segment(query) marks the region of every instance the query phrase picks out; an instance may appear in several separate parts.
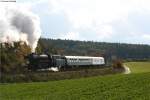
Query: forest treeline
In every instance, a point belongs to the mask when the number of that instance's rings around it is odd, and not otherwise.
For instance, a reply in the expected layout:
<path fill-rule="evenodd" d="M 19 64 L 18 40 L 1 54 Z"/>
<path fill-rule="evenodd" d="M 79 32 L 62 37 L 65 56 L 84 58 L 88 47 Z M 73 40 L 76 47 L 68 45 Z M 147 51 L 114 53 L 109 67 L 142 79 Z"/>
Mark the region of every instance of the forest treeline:
<path fill-rule="evenodd" d="M 150 59 L 150 45 L 138 44 L 134 44 L 116 43 L 99 42 L 87 41 L 82 41 L 66 40 L 56 39 L 58 40 L 52 39 L 41 38 L 38 45 L 39 51 L 37 48 L 38 53 L 47 52 L 54 54 L 67 55 L 72 55 L 89 56 L 102 56 L 114 58 L 116 57 L 121 59 L 132 60 L 139 60 Z"/>
<path fill-rule="evenodd" d="M 115 58 L 126 60 L 146 60 L 150 59 L 150 45 L 132 44 L 112 43 L 101 42 L 85 41 L 64 40 L 56 39 L 58 40 L 53 39 L 49 39 L 41 38 L 39 41 L 36 49 L 36 53 L 47 53 L 52 54 L 69 55 L 88 56 L 101 56 L 105 57 L 106 61 L 108 61 L 108 62 Z M 0 49 L 0 68 L 1 72 L 9 72 L 18 73 L 22 72 L 26 70 L 25 66 L 26 62 L 25 57 L 26 56 L 31 53 L 31 49 L 30 48 L 26 43 L 22 42 L 15 42 L 13 43 L 0 43 L 1 48 Z"/>

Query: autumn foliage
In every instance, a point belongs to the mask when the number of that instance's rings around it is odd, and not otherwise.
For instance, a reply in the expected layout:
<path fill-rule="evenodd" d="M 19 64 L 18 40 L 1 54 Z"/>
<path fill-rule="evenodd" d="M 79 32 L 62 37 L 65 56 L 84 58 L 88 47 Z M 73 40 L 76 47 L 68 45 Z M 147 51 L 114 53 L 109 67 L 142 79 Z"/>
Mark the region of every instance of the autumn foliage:
<path fill-rule="evenodd" d="M 22 42 L 16 42 L 12 43 L 1 43 L 0 46 L 1 46 L 0 50 L 1 54 L 0 52 L 0 59 L 1 57 L 0 62 L 1 60 L 0 66 L 1 72 L 8 73 L 16 73 L 20 72 L 19 73 L 25 70 L 24 65 L 25 65 L 25 61 L 24 58 L 27 54 L 31 53 L 31 49 L 30 48 L 26 43 Z"/>
<path fill-rule="evenodd" d="M 121 60 L 117 59 L 113 61 L 112 66 L 114 69 L 122 69 L 123 68 L 123 64 Z"/>

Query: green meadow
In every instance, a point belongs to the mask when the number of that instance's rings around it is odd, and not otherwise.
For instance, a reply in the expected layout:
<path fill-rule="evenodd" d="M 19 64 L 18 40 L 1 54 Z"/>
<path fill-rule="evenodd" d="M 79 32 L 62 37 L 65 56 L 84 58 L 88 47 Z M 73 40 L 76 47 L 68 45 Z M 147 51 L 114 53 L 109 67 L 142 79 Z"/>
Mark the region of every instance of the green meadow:
<path fill-rule="evenodd" d="M 131 73 L 139 73 L 150 72 L 150 62 L 129 62 L 124 64 L 129 67 L 131 71 Z"/>
<path fill-rule="evenodd" d="M 150 63 L 146 62 L 128 62 L 130 63 L 125 63 L 131 70 L 131 74 L 124 74 L 110 75 L 93 77 L 76 79 L 64 80 L 57 81 L 41 82 L 26 83 L 6 84 L 1 84 L 0 87 L 0 100 L 150 100 L 150 69 L 149 67 Z"/>

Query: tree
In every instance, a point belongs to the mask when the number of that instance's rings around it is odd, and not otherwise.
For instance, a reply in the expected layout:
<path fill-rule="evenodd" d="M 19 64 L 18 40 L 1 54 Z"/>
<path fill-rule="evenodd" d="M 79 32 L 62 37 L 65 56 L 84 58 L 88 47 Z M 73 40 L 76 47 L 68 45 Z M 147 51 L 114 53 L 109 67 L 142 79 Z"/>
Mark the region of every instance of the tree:
<path fill-rule="evenodd" d="M 31 48 L 24 42 L 13 42 L 13 44 L 11 43 L 12 44 L 8 43 L 2 43 L 0 44 L 1 46 L 0 51 L 1 49 L 0 62 L 1 60 L 0 66 L 1 72 L 5 73 L 9 73 L 7 72 L 11 73 L 20 72 L 24 70 L 25 69 L 23 65 L 25 64 L 25 60 L 24 57 L 28 55 L 30 52 L 31 54 Z"/>

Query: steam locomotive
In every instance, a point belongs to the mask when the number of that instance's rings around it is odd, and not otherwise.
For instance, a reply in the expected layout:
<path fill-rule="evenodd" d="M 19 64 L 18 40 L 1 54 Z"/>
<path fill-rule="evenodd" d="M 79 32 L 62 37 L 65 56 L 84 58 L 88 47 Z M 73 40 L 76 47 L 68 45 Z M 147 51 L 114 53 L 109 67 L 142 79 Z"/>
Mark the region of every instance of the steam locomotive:
<path fill-rule="evenodd" d="M 43 54 L 39 54 L 31 53 L 33 54 L 29 54 L 26 58 L 28 59 L 27 62 L 29 71 L 30 70 L 46 70 L 46 69 L 54 71 L 58 71 L 62 69 L 66 69 L 74 67 L 74 68 L 78 67 L 82 67 L 83 69 L 83 67 L 92 66 L 97 66 L 104 65 L 105 63 L 105 62 L 103 57 L 98 57 L 82 56 L 67 56 L 55 55 Z"/>

